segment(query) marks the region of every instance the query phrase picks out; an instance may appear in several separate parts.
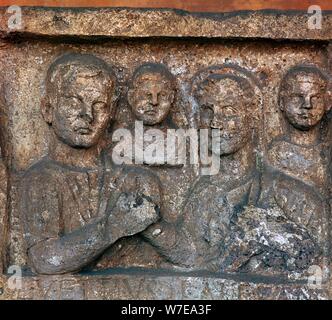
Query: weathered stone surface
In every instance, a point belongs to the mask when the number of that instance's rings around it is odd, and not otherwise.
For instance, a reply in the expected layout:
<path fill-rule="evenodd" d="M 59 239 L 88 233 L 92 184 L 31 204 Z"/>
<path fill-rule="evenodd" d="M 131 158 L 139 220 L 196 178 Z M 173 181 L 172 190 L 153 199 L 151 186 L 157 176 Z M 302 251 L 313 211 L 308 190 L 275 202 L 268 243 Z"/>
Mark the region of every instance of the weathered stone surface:
<path fill-rule="evenodd" d="M 0 299 L 15 299 L 50 300 L 59 299 L 70 300 L 74 299 L 99 300 L 117 299 L 130 300 L 147 300 L 151 299 L 166 300 L 244 300 L 260 300 L 264 299 L 279 300 L 328 300 L 328 291 L 326 287 L 314 290 L 310 288 L 305 284 L 270 284 L 258 283 L 212 277 L 168 275 L 163 276 L 143 275 L 138 272 L 135 276 L 122 274 L 117 274 L 106 276 L 55 276 L 27 277 L 23 280 L 21 289 L 11 289 L 6 286 L 7 278 L 2 278 L 3 285 L 0 285 L 3 289 Z"/>
<path fill-rule="evenodd" d="M 7 219 L 7 176 L 6 169 L 3 162 L 0 159 L 0 182 L 1 180 L 0 189 L 0 271 L 1 275 L 3 273 L 3 269 L 5 262 L 5 250 L 7 235 L 8 222 Z"/>
<path fill-rule="evenodd" d="M 13 34 L 49 36 L 92 37 L 127 37 L 131 38 L 152 37 L 195 37 L 218 38 L 251 38 L 274 39 L 310 40 L 330 40 L 332 36 L 332 16 L 331 11 L 324 11 L 323 29 L 308 29 L 308 13 L 299 11 L 273 11 L 235 12 L 214 14 L 210 13 L 191 13 L 169 9 L 131 9 L 121 8 L 117 9 L 107 8 L 94 9 L 80 8 L 69 9 L 53 8 L 46 9 L 42 8 L 28 8 L 23 8 L 24 26 L 22 30 L 9 30 L 6 19 L 0 20 L 0 29 L 3 36 Z M 6 8 L 0 10 L 0 15 L 7 18 Z"/>
<path fill-rule="evenodd" d="M 59 9 L 23 8 L 24 29 L 10 32 L 1 20 L 0 64 L 1 68 L 1 135 L 2 161 L 0 167 L 0 272 L 5 274 L 10 266 L 25 269 L 22 290 L 11 290 L 13 277 L 3 276 L 1 298 L 37 299 L 329 299 L 331 247 L 331 46 L 327 43 L 332 37 L 331 14 L 325 13 L 322 30 L 308 30 L 308 16 L 300 13 L 269 14 L 262 12 L 226 15 L 191 14 L 169 10 L 91 9 Z M 181 164 L 181 156 L 168 146 L 170 131 L 196 135 L 197 141 L 185 139 L 177 144 L 189 161 Z M 184 149 L 196 145 L 200 149 Z"/>

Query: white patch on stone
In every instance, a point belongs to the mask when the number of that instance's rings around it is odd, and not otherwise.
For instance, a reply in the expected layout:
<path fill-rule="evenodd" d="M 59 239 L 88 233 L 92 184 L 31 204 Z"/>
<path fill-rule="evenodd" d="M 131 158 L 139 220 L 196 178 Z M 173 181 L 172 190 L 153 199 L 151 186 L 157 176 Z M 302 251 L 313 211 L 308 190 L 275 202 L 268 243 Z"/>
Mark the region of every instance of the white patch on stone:
<path fill-rule="evenodd" d="M 261 238 L 260 236 L 259 242 L 265 245 L 268 245 L 269 244 L 265 237 L 263 235 Z"/>
<path fill-rule="evenodd" d="M 160 229 L 155 229 L 152 234 L 154 237 L 155 237 L 161 234 L 162 232 L 162 230 Z"/>
<path fill-rule="evenodd" d="M 52 257 L 49 259 L 48 260 L 49 263 L 55 266 L 57 266 L 61 265 L 62 261 L 61 257 L 57 256 L 53 256 L 55 257 Z"/>
<path fill-rule="evenodd" d="M 281 245 L 287 245 L 288 243 L 288 239 L 286 239 L 281 235 L 278 234 L 276 235 L 271 239 L 275 242 L 279 243 Z"/>
<path fill-rule="evenodd" d="M 180 66 L 178 67 L 171 67 L 171 70 L 174 75 L 177 75 L 184 74 L 188 71 L 187 70 L 185 66 Z"/>

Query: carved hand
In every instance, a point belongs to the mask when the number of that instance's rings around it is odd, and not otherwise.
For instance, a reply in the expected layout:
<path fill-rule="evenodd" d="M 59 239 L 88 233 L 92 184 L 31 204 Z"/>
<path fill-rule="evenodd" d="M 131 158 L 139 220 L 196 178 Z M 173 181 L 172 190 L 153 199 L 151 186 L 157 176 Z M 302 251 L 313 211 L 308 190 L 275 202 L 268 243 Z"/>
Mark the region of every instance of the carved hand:
<path fill-rule="evenodd" d="M 117 202 L 109 216 L 107 227 L 109 232 L 113 235 L 117 235 L 117 237 L 121 237 L 130 236 L 141 232 L 159 219 L 158 209 L 156 205 L 146 196 L 137 192 L 131 192 L 127 193 L 122 193 L 118 199 Z"/>

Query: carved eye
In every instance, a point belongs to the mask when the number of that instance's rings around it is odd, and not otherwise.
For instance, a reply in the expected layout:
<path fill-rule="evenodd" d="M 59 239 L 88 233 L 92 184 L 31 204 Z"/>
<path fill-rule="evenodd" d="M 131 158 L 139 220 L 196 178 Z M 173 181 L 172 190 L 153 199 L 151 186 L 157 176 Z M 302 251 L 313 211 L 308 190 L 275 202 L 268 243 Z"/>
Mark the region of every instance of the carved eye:
<path fill-rule="evenodd" d="M 72 96 L 68 96 L 64 97 L 65 100 L 67 105 L 69 105 L 71 107 L 80 107 L 81 103 L 81 101 L 78 97 Z"/>
<path fill-rule="evenodd" d="M 146 92 L 145 95 L 148 99 L 152 99 L 152 93 L 150 92 Z"/>
<path fill-rule="evenodd" d="M 312 98 L 311 96 L 311 101 L 312 105 L 317 105 L 323 103 L 323 97 L 319 96 L 313 96 Z"/>
<path fill-rule="evenodd" d="M 93 108 L 98 111 L 102 111 L 102 110 L 106 109 L 107 105 L 105 102 L 96 102 L 93 104 Z"/>
<path fill-rule="evenodd" d="M 201 116 L 202 120 L 207 120 L 212 119 L 214 114 L 213 107 L 209 105 L 203 105 L 201 109 Z"/>
<path fill-rule="evenodd" d="M 303 96 L 299 95 L 294 95 L 290 97 L 290 102 L 294 103 L 295 104 L 300 104 L 302 103 L 304 99 Z"/>

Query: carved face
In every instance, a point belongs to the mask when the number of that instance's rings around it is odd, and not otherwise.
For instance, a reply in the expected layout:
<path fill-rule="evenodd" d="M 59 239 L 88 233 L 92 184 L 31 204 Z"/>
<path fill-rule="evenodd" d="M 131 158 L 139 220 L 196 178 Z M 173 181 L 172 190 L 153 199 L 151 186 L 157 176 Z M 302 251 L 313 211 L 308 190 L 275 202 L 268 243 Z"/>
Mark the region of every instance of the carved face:
<path fill-rule="evenodd" d="M 61 92 L 56 92 L 55 104 L 52 108 L 52 126 L 57 136 L 65 143 L 73 147 L 84 148 L 88 148 L 96 144 L 107 128 L 110 118 L 110 107 L 108 101 L 107 89 L 106 81 L 102 75 L 94 76 L 78 75 L 73 78 L 63 83 Z"/>
<path fill-rule="evenodd" d="M 289 123 L 295 127 L 302 130 L 309 130 L 319 124 L 327 110 L 327 107 L 325 97 L 325 91 L 323 81 L 318 75 L 312 74 L 300 74 L 287 79 L 287 86 L 283 89 L 280 107 Z"/>
<path fill-rule="evenodd" d="M 154 125 L 162 122 L 166 118 L 170 111 L 175 95 L 173 86 L 171 81 L 161 74 L 156 72 L 154 73 L 145 73 L 137 77 L 134 83 L 134 88 L 128 91 L 128 99 L 134 113 L 137 118 L 147 125 Z"/>
<path fill-rule="evenodd" d="M 214 134 L 211 129 L 220 129 L 220 147 L 221 155 L 233 154 L 242 148 L 246 143 L 250 134 L 250 129 L 249 118 L 247 115 L 247 109 L 243 91 L 235 80 L 225 78 L 220 79 L 209 79 L 204 83 L 202 84 L 201 91 L 202 96 L 200 110 L 201 128 L 205 128 L 210 130 L 210 142 Z M 213 152 L 211 142 L 209 146 L 209 150 Z"/>

